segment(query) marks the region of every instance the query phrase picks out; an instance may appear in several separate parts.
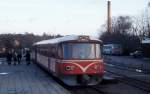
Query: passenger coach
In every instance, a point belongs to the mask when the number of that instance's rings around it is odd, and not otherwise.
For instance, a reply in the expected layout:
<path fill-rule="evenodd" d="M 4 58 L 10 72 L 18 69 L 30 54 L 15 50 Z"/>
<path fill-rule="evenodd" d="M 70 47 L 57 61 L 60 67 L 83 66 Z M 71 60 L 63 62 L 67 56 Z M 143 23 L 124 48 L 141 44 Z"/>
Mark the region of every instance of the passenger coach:
<path fill-rule="evenodd" d="M 80 85 L 95 85 L 101 82 L 104 70 L 103 61 L 101 53 L 101 48 L 102 44 L 100 40 L 87 36 L 77 36 L 73 35 L 71 36 L 67 36 L 54 39 L 45 40 L 38 42 L 33 45 L 32 58 L 38 64 L 58 78 L 64 82 L 65 84 L 73 86 Z"/>

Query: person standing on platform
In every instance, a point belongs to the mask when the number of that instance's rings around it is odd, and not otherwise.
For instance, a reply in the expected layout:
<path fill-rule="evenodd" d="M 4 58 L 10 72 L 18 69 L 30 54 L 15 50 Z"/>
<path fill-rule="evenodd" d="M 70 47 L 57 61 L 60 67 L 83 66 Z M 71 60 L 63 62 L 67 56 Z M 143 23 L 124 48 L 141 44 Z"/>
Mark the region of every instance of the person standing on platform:
<path fill-rule="evenodd" d="M 14 51 L 13 56 L 14 65 L 16 65 L 17 61 L 17 53 L 15 52 Z"/>
<path fill-rule="evenodd" d="M 9 51 L 6 55 L 8 65 L 11 65 L 12 57 L 12 53 Z"/>
<path fill-rule="evenodd" d="M 28 66 L 30 63 L 30 59 L 31 59 L 30 55 L 30 51 L 26 51 L 25 58 L 26 56 L 26 62 Z"/>
<path fill-rule="evenodd" d="M 19 65 L 21 62 L 22 54 L 19 52 L 17 55 L 17 60 Z"/>

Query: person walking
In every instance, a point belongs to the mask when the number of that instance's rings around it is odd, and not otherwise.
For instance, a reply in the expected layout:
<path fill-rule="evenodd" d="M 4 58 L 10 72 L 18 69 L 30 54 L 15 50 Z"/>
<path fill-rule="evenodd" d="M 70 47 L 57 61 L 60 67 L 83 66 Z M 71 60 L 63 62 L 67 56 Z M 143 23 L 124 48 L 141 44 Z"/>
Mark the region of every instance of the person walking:
<path fill-rule="evenodd" d="M 12 53 L 9 51 L 6 55 L 8 65 L 11 65 L 12 57 Z"/>
<path fill-rule="evenodd" d="M 30 53 L 31 52 L 27 51 L 25 56 L 26 58 L 26 64 L 29 65 L 30 63 L 30 58 L 31 60 Z"/>

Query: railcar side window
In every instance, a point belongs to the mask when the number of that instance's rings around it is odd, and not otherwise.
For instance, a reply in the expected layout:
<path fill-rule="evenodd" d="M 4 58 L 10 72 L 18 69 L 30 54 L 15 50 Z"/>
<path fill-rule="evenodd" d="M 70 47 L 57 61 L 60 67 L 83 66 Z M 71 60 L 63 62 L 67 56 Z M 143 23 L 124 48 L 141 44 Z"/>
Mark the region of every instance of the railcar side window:
<path fill-rule="evenodd" d="M 58 46 L 58 50 L 57 48 L 58 52 L 58 58 L 62 58 L 62 50 L 61 46 Z"/>

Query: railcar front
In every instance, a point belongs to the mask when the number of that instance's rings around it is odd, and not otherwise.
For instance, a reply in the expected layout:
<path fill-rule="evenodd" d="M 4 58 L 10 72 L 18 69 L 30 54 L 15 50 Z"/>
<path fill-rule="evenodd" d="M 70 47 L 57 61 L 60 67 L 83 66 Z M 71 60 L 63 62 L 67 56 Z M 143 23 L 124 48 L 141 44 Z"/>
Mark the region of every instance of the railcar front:
<path fill-rule="evenodd" d="M 63 60 L 62 58 L 60 65 L 59 63 L 60 72 L 61 76 L 59 76 L 60 79 L 64 81 L 63 82 L 69 85 L 95 85 L 99 83 L 102 79 L 104 69 L 102 56 L 101 55 L 101 44 L 97 42 L 66 42 L 62 44 L 63 54 Z"/>

